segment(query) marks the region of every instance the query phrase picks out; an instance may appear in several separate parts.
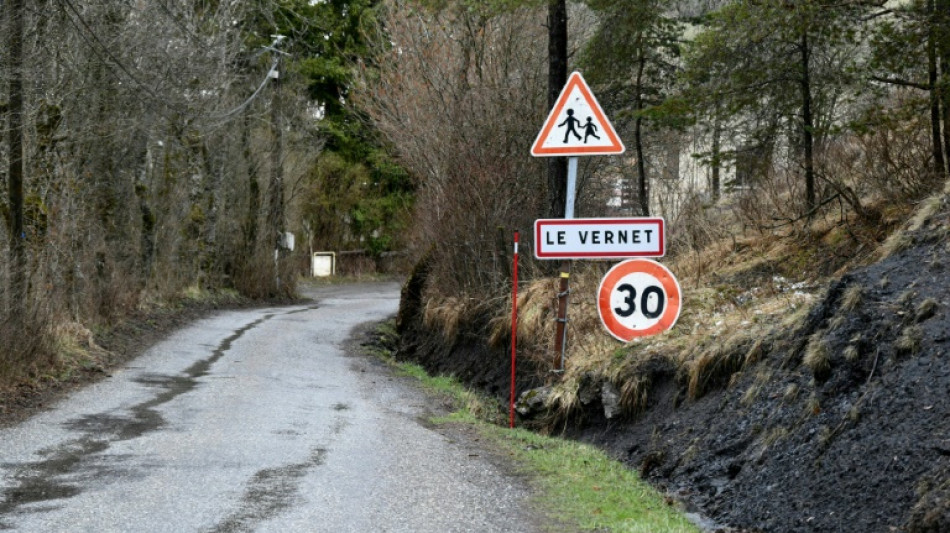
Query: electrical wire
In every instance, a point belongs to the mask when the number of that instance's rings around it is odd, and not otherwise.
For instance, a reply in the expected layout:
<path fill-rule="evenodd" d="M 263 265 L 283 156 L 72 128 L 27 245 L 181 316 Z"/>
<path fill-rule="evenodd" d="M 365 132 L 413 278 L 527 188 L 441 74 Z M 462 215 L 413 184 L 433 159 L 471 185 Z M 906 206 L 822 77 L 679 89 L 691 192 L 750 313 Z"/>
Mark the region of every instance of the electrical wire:
<path fill-rule="evenodd" d="M 207 117 L 208 119 L 222 121 L 216 124 L 211 127 L 217 127 L 229 121 L 235 115 L 243 110 L 255 100 L 263 90 L 267 84 L 272 78 L 275 72 L 279 75 L 277 71 L 279 60 L 275 57 L 269 70 L 263 81 L 249 98 L 239 105 L 224 113 Z"/>
<path fill-rule="evenodd" d="M 71 16 L 67 16 L 70 22 L 77 30 L 82 38 L 91 45 L 90 36 L 100 50 L 107 55 L 109 60 L 131 80 L 143 90 L 155 101 L 161 103 L 164 107 L 183 114 L 192 114 L 189 110 L 174 105 L 154 92 L 151 87 L 145 84 L 137 77 L 113 54 L 106 44 L 102 42 L 91 27 L 85 20 L 71 0 L 59 0 L 60 4 L 74 15 L 76 20 Z M 259 96 L 270 80 L 274 79 L 279 63 L 278 54 L 284 54 L 275 48 L 283 38 L 277 38 L 271 46 L 266 48 L 276 53 L 270 68 L 257 88 L 245 101 L 231 109 L 222 113 L 193 117 L 202 120 L 214 120 L 220 122 L 210 127 L 215 128 L 221 126 L 246 108 Z M 159 112 L 167 118 L 172 118 L 163 111 Z M 172 13 L 165 11 L 170 18 L 174 18 Z M 93 46 L 93 52 L 102 57 Z"/>
<path fill-rule="evenodd" d="M 114 64 L 127 76 L 154 99 L 169 105 L 168 102 L 159 97 L 150 87 L 142 82 L 123 64 L 99 38 L 82 16 L 71 0 L 59 0 L 61 4 L 68 8 L 74 14 L 76 18 L 82 26 L 91 37 L 105 53 Z M 73 24 L 75 24 L 72 17 L 68 17 Z"/>

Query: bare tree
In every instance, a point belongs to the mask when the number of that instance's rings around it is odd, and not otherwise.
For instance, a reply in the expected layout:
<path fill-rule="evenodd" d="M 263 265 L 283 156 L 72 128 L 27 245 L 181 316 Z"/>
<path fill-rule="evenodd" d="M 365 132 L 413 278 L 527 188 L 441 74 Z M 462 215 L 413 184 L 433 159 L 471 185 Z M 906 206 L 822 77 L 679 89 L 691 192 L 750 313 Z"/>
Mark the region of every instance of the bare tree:
<path fill-rule="evenodd" d="M 373 68 L 365 67 L 362 85 L 355 96 L 419 182 L 414 245 L 420 254 L 433 245 L 441 250 L 435 277 L 446 292 L 458 290 L 468 294 L 489 295 L 507 281 L 504 236 L 516 228 L 526 232 L 534 218 L 547 210 L 544 164 L 528 157 L 528 148 L 545 116 L 547 77 L 544 43 L 546 39 L 543 10 L 525 8 L 507 12 L 449 7 L 433 12 L 409 4 L 388 2 L 384 23 L 377 38 L 378 46 Z"/>

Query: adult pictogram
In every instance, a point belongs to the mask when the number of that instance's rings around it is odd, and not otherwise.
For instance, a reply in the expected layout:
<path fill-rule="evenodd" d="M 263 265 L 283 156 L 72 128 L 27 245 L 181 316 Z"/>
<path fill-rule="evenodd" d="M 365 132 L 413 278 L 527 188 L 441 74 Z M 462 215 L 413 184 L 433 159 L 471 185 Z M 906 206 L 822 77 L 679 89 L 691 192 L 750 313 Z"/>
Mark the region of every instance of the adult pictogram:
<path fill-rule="evenodd" d="M 652 260 L 640 259 L 633 259 L 615 265 L 602 279 L 598 292 L 598 311 L 605 327 L 611 335 L 621 341 L 628 342 L 635 338 L 657 334 L 672 328 L 679 316 L 682 304 L 681 291 L 677 280 L 665 266 Z"/>
<path fill-rule="evenodd" d="M 624 153 L 625 147 L 580 73 L 575 72 L 570 75 L 568 81 L 554 105 L 531 149 L 531 154 L 536 157 L 553 156 L 609 155 Z"/>
<path fill-rule="evenodd" d="M 562 123 L 558 124 L 558 127 L 567 127 L 563 141 L 565 144 L 569 142 L 569 137 L 571 133 L 579 140 L 582 138 L 575 128 L 575 124 L 580 126 L 580 121 L 574 117 L 574 113 L 573 109 L 567 109 L 567 117 Z"/>

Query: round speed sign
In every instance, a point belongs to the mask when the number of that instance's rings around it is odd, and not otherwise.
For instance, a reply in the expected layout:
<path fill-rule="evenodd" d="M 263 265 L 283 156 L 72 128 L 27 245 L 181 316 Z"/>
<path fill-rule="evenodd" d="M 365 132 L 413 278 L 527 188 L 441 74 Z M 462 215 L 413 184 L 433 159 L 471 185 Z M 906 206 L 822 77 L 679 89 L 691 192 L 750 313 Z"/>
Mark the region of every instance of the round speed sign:
<path fill-rule="evenodd" d="M 673 274 L 664 266 L 652 260 L 634 259 L 617 264 L 606 274 L 601 282 L 598 293 L 598 311 L 604 325 L 610 334 L 621 341 L 628 342 L 635 338 L 657 334 L 671 328 L 678 318 L 681 308 L 681 291 L 678 283 Z"/>

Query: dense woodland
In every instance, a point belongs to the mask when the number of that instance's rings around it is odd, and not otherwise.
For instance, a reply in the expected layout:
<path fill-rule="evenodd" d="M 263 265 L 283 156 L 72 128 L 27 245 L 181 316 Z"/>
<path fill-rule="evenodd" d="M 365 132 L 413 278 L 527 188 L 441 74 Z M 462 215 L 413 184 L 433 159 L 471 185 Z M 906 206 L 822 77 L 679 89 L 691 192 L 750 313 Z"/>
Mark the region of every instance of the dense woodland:
<path fill-rule="evenodd" d="M 509 281 L 510 238 L 515 229 L 527 234 L 535 218 L 556 215 L 562 198 L 555 162 L 533 159 L 527 152 L 550 106 L 552 56 L 583 72 L 629 148 L 623 156 L 584 159 L 577 216 L 658 215 L 668 218 L 672 254 L 688 252 L 740 229 L 757 232 L 788 231 L 833 212 L 843 224 L 875 225 L 893 204 L 912 204 L 944 183 L 950 152 L 950 0 L 877 1 L 769 0 L 752 1 L 544 0 L 155 0 L 3 0 L 0 168 L 2 227 L 0 315 L 0 374 L 13 381 L 55 361 L 63 336 L 115 320 L 131 310 L 175 298 L 188 290 L 232 290 L 257 298 L 291 295 L 309 250 L 362 250 L 372 258 L 395 249 L 428 261 L 430 298 L 503 304 Z M 527 277 L 551 276 L 551 267 L 526 260 Z M 558 50 L 557 20 L 567 20 L 566 46 Z M 279 247 L 284 232 L 296 235 L 296 253 Z"/>
<path fill-rule="evenodd" d="M 368 52 L 365 42 L 374 22 L 372 1 L 213 1 L 16 0 L 0 2 L 2 79 L 0 161 L 2 243 L 0 305 L 0 375 L 7 381 L 43 374 L 72 336 L 110 324 L 134 310 L 209 291 L 231 290 L 256 299 L 291 296 L 309 249 L 362 250 L 371 257 L 397 246 L 411 203 L 412 184 L 347 101 L 356 61 Z M 279 246 L 286 231 L 295 235 L 297 253 Z"/>

